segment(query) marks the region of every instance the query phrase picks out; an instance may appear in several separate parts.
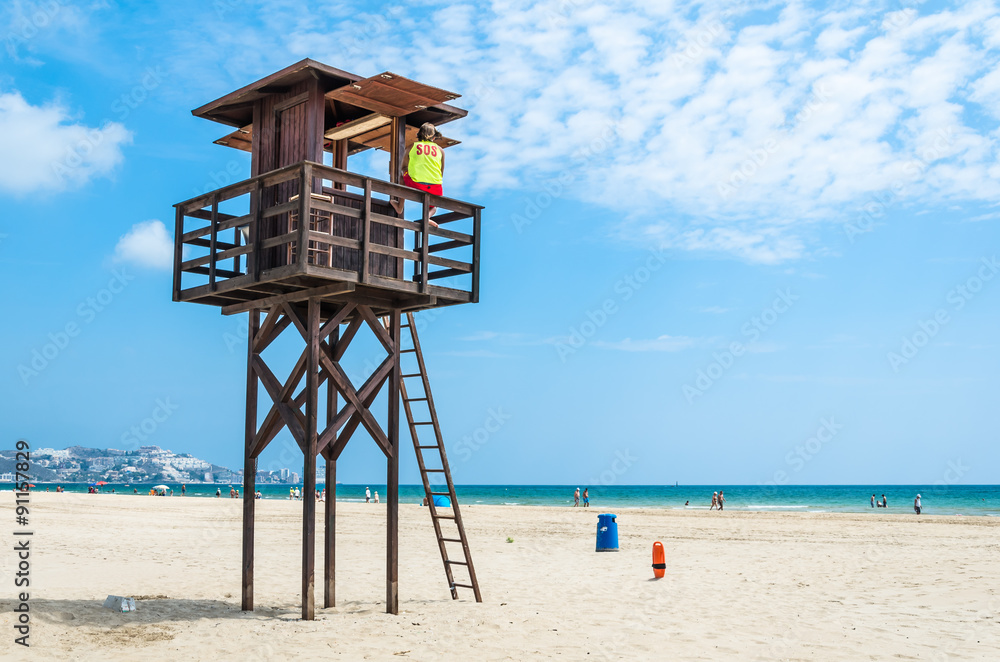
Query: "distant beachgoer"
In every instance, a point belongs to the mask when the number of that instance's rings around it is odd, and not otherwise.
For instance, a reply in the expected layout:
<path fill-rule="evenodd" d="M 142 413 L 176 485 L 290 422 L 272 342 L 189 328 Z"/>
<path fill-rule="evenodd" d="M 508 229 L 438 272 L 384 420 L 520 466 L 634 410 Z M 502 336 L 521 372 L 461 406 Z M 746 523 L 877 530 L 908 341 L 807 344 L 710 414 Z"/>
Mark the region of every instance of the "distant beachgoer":
<path fill-rule="evenodd" d="M 262 499 L 262 494 L 258 489 L 255 494 L 255 499 Z"/>
<path fill-rule="evenodd" d="M 185 496 L 186 494 L 186 484 L 182 484 L 181 492 L 182 496 Z"/>
<path fill-rule="evenodd" d="M 714 492 L 713 495 L 710 510 L 714 510 L 718 505 L 718 492 Z"/>
<path fill-rule="evenodd" d="M 914 501 L 914 510 L 916 514 L 920 515 L 922 510 L 921 501 L 921 495 L 917 494 Z"/>
<path fill-rule="evenodd" d="M 234 498 L 235 496 L 235 491 L 233 487 L 231 485 L 230 492 L 230 498 Z"/>
<path fill-rule="evenodd" d="M 170 489 L 170 493 L 169 496 L 173 497 L 173 491 L 174 490 Z M 112 493 L 114 493 L 114 491 L 112 488 Z"/>
<path fill-rule="evenodd" d="M 583 506 L 585 507 L 589 507 L 589 488 L 584 488 L 583 497 Z"/>
<path fill-rule="evenodd" d="M 580 504 L 580 489 L 578 488 L 577 487 L 574 493 L 574 507 L 578 507 Z"/>
<path fill-rule="evenodd" d="M 374 503 L 378 504 L 379 502 L 380 504 L 378 492 L 376 490 L 374 493 Z"/>
<path fill-rule="evenodd" d="M 882 506 L 883 508 L 887 508 L 887 502 L 885 494 L 883 494 L 882 497 Z"/>
<path fill-rule="evenodd" d="M 366 486 L 365 493 L 365 501 L 366 503 L 370 503 L 371 499 L 371 494 L 370 489 Z"/>
<path fill-rule="evenodd" d="M 870 502 L 872 508 L 875 508 L 875 495 L 874 493 L 871 497 Z"/>
<path fill-rule="evenodd" d="M 289 490 L 289 500 L 293 500 L 295 495 L 295 492 L 294 487 L 290 487 Z"/>
<path fill-rule="evenodd" d="M 718 497 L 718 508 L 721 512 L 723 510 L 723 506 L 725 501 L 723 492 L 719 490 Z"/>
<path fill-rule="evenodd" d="M 216 498 L 221 498 L 221 488 L 218 488 L 217 486 Z"/>
<path fill-rule="evenodd" d="M 422 501 L 422 504 L 420 504 L 424 507 L 428 506 L 428 497 L 425 496 Z"/>
<path fill-rule="evenodd" d="M 137 488 L 134 488 L 134 494 L 138 494 L 138 492 Z"/>
<path fill-rule="evenodd" d="M 689 506 L 689 501 L 686 501 L 684 505 L 685 505 L 685 507 Z"/>

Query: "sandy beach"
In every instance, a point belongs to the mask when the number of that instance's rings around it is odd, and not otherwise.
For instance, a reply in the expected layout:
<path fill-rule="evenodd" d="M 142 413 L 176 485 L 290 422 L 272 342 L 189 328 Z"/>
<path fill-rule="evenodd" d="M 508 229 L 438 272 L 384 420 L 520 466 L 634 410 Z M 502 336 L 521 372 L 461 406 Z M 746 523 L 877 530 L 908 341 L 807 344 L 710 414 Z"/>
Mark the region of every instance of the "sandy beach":
<path fill-rule="evenodd" d="M 4 659 L 268 660 L 273 659 L 415 660 L 642 659 L 717 660 L 998 660 L 1000 651 L 1000 519 L 981 517 L 918 517 L 914 515 L 766 513 L 619 509 L 620 553 L 594 553 L 597 509 L 467 506 L 463 510 L 485 601 L 450 600 L 427 511 L 413 504 L 400 505 L 400 616 L 384 614 L 384 505 L 338 504 L 338 606 L 322 610 L 321 565 L 317 564 L 317 621 L 299 621 L 301 502 L 266 500 L 257 503 L 256 612 L 240 612 L 240 501 L 227 499 L 36 493 L 32 497 L 31 651 L 14 646 L 12 574 L 17 562 L 9 544 L 0 559 L 6 579 L 0 607 Z M 100 608 L 108 593 L 138 598 L 138 612 L 122 614 Z M 653 581 L 650 549 L 656 539 L 667 549 L 667 577 Z M 13 494 L 3 496 L 5 519 L 13 523 Z"/>

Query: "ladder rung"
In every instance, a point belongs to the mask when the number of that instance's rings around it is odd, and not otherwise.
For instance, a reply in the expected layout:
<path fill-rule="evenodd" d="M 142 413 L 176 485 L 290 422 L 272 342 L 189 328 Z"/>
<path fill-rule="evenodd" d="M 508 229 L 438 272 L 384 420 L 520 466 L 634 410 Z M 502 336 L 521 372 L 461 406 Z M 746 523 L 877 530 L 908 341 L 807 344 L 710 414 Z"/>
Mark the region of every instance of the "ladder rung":
<path fill-rule="evenodd" d="M 462 540 L 458 539 L 442 538 L 441 541 L 444 542 L 451 542 L 462 543 L 464 544 Z"/>
<path fill-rule="evenodd" d="M 426 401 L 429 399 L 425 397 L 420 397 L 422 398 L 409 398 L 405 400 L 405 402 Z"/>
<path fill-rule="evenodd" d="M 431 492 L 430 494 L 435 496 L 439 495 L 444 496 L 450 496 L 450 492 L 443 492 L 445 493 L 439 492 Z"/>
<path fill-rule="evenodd" d="M 435 445 L 428 445 L 424 446 L 417 446 L 417 448 L 422 449 L 436 449 L 440 448 L 439 446 Z"/>
<path fill-rule="evenodd" d="M 403 378 L 407 378 L 418 377 L 422 376 L 421 373 L 415 373 L 411 374 L 402 374 L 401 377 Z"/>
<path fill-rule="evenodd" d="M 470 585 L 464 584 L 454 583 L 453 585 L 452 583 L 452 588 L 465 588 L 474 590 L 474 587 Z"/>
<path fill-rule="evenodd" d="M 457 561 L 447 560 L 446 563 L 454 565 L 468 565 L 468 563 L 467 562 Z"/>
<path fill-rule="evenodd" d="M 414 422 L 413 425 L 433 425 L 433 422 Z"/>
<path fill-rule="evenodd" d="M 455 516 L 451 515 L 435 515 L 433 516 L 439 519 L 447 519 L 456 520 Z"/>
<path fill-rule="evenodd" d="M 401 325 L 401 328 L 410 328 L 410 325 L 408 324 L 405 324 Z"/>
<path fill-rule="evenodd" d="M 429 473 L 432 472 L 439 473 L 443 473 L 446 471 L 443 469 L 425 469 L 424 471 Z"/>
<path fill-rule="evenodd" d="M 404 349 L 406 350 L 401 350 L 400 353 L 411 353 L 416 352 L 416 349 Z"/>

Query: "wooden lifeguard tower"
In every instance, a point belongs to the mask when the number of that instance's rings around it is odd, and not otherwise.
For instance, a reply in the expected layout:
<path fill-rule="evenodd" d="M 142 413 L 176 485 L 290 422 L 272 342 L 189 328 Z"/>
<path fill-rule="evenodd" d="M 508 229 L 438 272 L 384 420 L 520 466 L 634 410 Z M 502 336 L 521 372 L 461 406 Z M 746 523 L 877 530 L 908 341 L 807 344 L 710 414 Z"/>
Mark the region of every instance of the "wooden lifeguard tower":
<path fill-rule="evenodd" d="M 324 607 L 335 604 L 336 463 L 347 442 L 363 426 L 387 457 L 387 510 L 386 611 L 398 614 L 398 483 L 400 402 L 407 418 L 451 595 L 457 599 L 459 587 L 471 589 L 478 602 L 481 598 L 412 313 L 431 308 L 479 301 L 480 207 L 402 186 L 403 155 L 423 122 L 441 125 L 468 114 L 448 103 L 459 96 L 388 72 L 365 78 L 306 59 L 193 111 L 194 115 L 236 128 L 215 143 L 251 152 L 251 178 L 176 204 L 173 300 L 220 306 L 224 315 L 249 312 L 244 471 L 242 609 L 253 610 L 255 481 L 257 457 L 284 427 L 288 429 L 304 455 L 302 579 L 302 618 L 314 619 L 314 560 L 317 457 L 325 459 Z M 356 334 L 367 325 L 388 356 L 359 388 L 353 384 L 340 363 Z M 280 380 L 261 355 L 290 326 L 306 345 L 286 380 Z M 349 172 L 348 157 L 373 148 L 390 153 L 388 181 Z M 371 407 L 385 385 L 389 401 L 384 430 Z M 274 403 L 262 421 L 257 412 L 259 383 Z M 405 216 L 393 211 L 390 196 L 407 201 Z M 449 497 L 451 508 L 436 507 L 435 497 Z M 456 142 L 437 138 L 442 148 Z M 455 569 L 469 578 L 456 580 Z"/>

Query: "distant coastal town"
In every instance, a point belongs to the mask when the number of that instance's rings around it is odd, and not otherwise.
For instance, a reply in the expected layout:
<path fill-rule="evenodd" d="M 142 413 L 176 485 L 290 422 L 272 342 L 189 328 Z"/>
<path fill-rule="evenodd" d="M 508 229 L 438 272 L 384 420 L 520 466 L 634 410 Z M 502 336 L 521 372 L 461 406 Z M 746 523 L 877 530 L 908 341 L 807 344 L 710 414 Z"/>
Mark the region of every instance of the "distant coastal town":
<path fill-rule="evenodd" d="M 243 481 L 243 470 L 236 471 L 199 459 L 188 453 L 177 454 L 157 446 L 141 446 L 135 450 L 101 449 L 74 446 L 63 450 L 41 448 L 31 452 L 31 480 L 41 482 L 87 483 L 101 481 L 112 483 L 149 483 L 153 482 L 196 483 L 237 483 Z M 299 474 L 284 468 L 277 471 L 259 471 L 256 478 L 257 484 L 278 483 L 294 484 L 300 482 Z M 15 450 L 0 450 L 0 482 L 13 482 L 15 477 Z"/>

